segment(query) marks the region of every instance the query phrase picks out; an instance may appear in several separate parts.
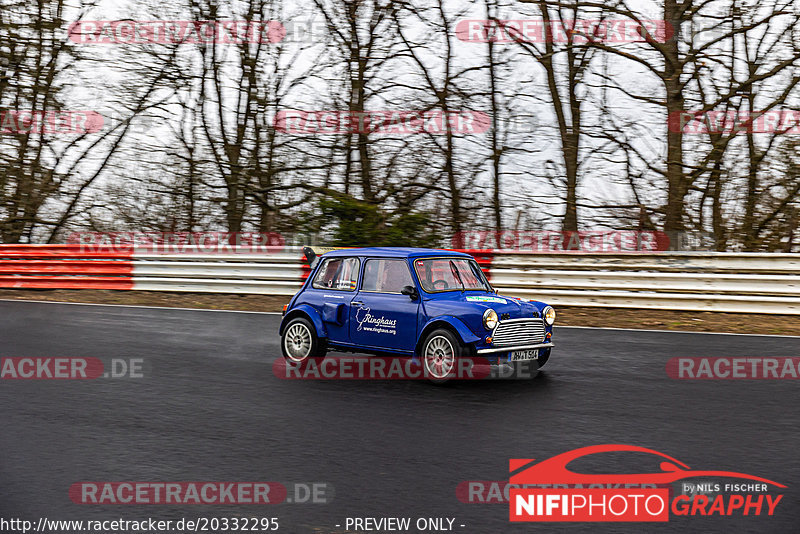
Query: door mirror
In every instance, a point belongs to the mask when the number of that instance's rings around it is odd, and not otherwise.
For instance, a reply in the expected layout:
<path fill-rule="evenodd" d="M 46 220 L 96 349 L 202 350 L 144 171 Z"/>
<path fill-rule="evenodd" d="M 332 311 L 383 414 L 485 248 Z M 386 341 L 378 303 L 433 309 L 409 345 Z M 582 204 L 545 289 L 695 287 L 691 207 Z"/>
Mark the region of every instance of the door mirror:
<path fill-rule="evenodd" d="M 419 294 L 415 286 L 407 285 L 409 286 L 404 286 L 401 290 L 401 294 L 409 296 L 412 300 L 416 300 L 419 298 Z"/>

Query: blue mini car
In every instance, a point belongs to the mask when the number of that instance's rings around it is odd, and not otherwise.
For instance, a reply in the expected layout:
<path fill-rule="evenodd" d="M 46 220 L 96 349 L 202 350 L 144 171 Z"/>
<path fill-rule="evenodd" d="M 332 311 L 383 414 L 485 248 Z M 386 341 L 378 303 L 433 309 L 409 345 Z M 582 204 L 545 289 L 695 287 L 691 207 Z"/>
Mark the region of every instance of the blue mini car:
<path fill-rule="evenodd" d="M 459 358 L 480 356 L 493 365 L 508 363 L 514 366 L 534 359 L 540 368 L 547 362 L 553 345 L 551 337 L 555 316 L 554 308 L 541 302 L 497 295 L 473 256 L 455 251 L 414 248 L 359 248 L 334 250 L 318 255 L 307 247 L 304 251 L 312 267 L 311 273 L 300 290 L 285 307 L 280 329 L 282 353 L 289 362 L 299 364 L 311 358 L 323 358 L 328 350 L 403 355 L 420 358 L 428 377 L 441 380 L 451 375 Z"/>

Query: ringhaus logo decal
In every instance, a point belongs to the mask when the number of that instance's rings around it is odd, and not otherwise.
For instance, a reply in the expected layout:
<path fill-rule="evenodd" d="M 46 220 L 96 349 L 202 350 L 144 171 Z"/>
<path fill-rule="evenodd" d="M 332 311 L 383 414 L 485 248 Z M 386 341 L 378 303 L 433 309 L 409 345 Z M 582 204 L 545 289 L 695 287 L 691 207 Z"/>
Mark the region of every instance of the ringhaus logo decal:
<path fill-rule="evenodd" d="M 395 319 L 386 319 L 384 316 L 376 317 L 371 314 L 369 307 L 362 307 L 357 309 L 356 314 L 356 320 L 358 323 L 357 331 L 367 331 L 375 333 L 385 333 L 395 335 L 397 320 Z"/>
<path fill-rule="evenodd" d="M 677 516 L 772 516 L 785 495 L 768 493 L 770 486 L 785 488 L 782 484 L 760 477 L 731 471 L 694 470 L 678 460 L 659 451 L 631 445 L 598 445 L 573 450 L 539 462 L 532 459 L 513 459 L 509 461 L 510 478 L 509 521 L 515 522 L 668 522 L 671 514 Z M 594 454 L 608 452 L 648 453 L 660 457 L 660 472 L 628 474 L 584 474 L 570 470 L 567 465 L 575 460 Z M 702 478 L 702 484 L 681 482 L 682 494 L 674 495 L 662 485 L 675 483 L 692 478 Z M 642 485 L 647 484 L 662 486 L 630 488 L 624 485 Z M 696 492 L 699 486 L 717 494 Z M 720 483 L 707 481 L 716 478 L 728 479 Z M 609 489 L 608 484 L 620 485 Z M 530 487 L 548 485 L 552 487 Z"/>

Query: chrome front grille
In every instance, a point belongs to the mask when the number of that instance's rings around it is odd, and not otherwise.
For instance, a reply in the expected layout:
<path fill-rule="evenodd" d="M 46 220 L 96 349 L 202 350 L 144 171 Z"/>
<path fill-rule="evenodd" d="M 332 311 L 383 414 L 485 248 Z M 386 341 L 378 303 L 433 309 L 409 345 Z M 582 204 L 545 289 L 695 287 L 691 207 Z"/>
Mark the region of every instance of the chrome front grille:
<path fill-rule="evenodd" d="M 536 344 L 544 342 L 545 328 L 542 319 L 511 319 L 513 320 L 502 321 L 497 325 L 492 335 L 492 344 L 499 347 L 510 346 L 518 346 Z"/>

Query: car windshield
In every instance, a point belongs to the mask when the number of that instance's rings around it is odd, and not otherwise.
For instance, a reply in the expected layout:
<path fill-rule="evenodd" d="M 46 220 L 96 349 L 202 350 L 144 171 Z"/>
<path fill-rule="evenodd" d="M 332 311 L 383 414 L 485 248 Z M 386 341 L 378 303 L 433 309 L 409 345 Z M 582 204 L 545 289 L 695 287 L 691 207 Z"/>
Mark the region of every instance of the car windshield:
<path fill-rule="evenodd" d="M 427 292 L 438 292 L 460 290 L 470 290 L 491 291 L 491 288 L 481 272 L 480 268 L 474 260 L 463 258 L 431 258 L 429 259 L 419 259 L 414 262 L 416 272 L 423 288 Z"/>

